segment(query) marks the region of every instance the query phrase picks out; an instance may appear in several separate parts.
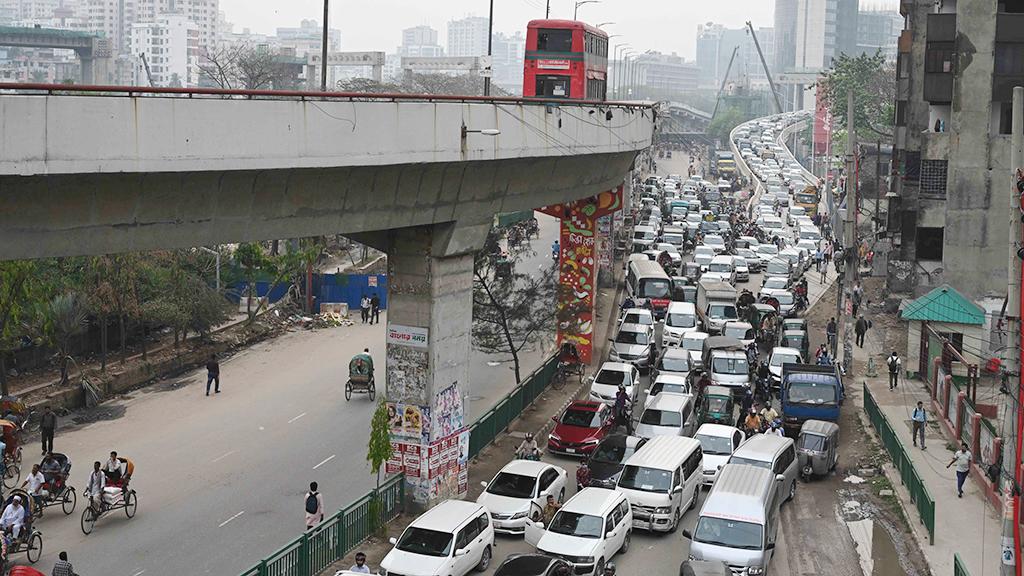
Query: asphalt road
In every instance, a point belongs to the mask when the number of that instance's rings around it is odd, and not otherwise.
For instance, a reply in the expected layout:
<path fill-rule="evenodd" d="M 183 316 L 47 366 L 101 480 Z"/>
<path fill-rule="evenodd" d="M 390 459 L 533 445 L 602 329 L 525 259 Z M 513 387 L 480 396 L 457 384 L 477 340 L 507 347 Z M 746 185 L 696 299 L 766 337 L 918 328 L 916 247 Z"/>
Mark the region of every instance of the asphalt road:
<path fill-rule="evenodd" d="M 138 514 L 130 520 L 119 510 L 100 519 L 88 537 L 79 530 L 83 501 L 68 518 L 55 506 L 37 524 L 44 537 L 44 554 L 36 567 L 49 575 L 59 550 L 67 550 L 77 572 L 86 576 L 149 576 L 197 574 L 237 575 L 297 536 L 304 530 L 303 497 L 310 481 L 318 481 L 327 510 L 335 510 L 362 495 L 375 484 L 365 459 L 368 426 L 373 406 L 365 395 L 356 395 L 347 403 L 341 393 L 349 359 L 368 345 L 376 358 L 383 359 L 385 324 L 357 325 L 349 327 L 293 332 L 241 352 L 222 362 L 222 394 L 205 397 L 205 371 L 195 371 L 104 403 L 100 408 L 62 419 L 54 449 L 69 454 L 74 464 L 70 481 L 81 494 L 93 462 L 116 450 L 134 461 L 137 468 L 132 484 L 139 496 Z M 472 358 L 471 418 L 485 412 L 515 385 L 510 361 L 474 351 Z M 540 214 L 541 238 L 531 240 L 536 253 L 523 259 L 520 269 L 538 273 L 550 263 L 550 245 L 558 233 L 557 220 Z M 524 376 L 538 364 L 543 353 L 536 349 L 523 354 Z M 35 439 L 25 448 L 26 462 L 34 460 Z M 18 563 L 26 562 L 23 555 L 12 558 Z"/>

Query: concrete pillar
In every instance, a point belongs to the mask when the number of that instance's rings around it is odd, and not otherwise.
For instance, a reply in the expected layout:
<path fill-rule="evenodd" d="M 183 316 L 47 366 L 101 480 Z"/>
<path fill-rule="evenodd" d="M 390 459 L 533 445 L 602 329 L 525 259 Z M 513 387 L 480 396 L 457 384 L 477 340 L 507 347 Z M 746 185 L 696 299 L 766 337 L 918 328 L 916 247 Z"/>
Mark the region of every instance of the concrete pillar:
<path fill-rule="evenodd" d="M 980 432 L 982 415 L 975 413 L 970 415 L 970 421 L 968 424 L 971 430 L 971 440 L 972 438 L 970 449 L 975 456 L 976 461 L 980 460 L 981 453 L 980 440 Z"/>
<path fill-rule="evenodd" d="M 414 508 L 424 509 L 445 499 L 465 496 L 468 486 L 468 467 L 467 460 L 469 437 L 466 400 L 470 393 L 469 360 L 471 343 L 473 258 L 471 248 L 476 242 L 456 242 L 460 236 L 444 226 L 423 226 L 387 231 L 385 243 L 388 256 L 389 289 L 386 364 L 386 398 L 395 415 L 392 436 L 396 452 L 388 467 L 389 472 L 405 471 L 408 491 Z"/>
<path fill-rule="evenodd" d="M 956 414 L 950 419 L 954 424 L 954 428 L 956 439 L 956 444 L 959 444 L 964 426 L 969 425 L 960 417 L 963 413 L 962 406 L 965 402 L 966 396 L 966 392 L 957 392 L 956 409 Z"/>
<path fill-rule="evenodd" d="M 94 61 L 91 55 L 87 55 L 81 52 L 79 56 L 81 68 L 81 83 L 87 85 L 92 85 L 96 84 L 94 70 Z"/>
<path fill-rule="evenodd" d="M 382 83 L 382 77 L 383 65 L 373 65 L 372 68 L 372 72 L 373 80 L 378 83 Z"/>
<path fill-rule="evenodd" d="M 305 66 L 306 86 L 307 91 L 315 91 L 319 89 L 319 85 L 317 82 L 318 70 L 318 66 L 308 64 Z"/>

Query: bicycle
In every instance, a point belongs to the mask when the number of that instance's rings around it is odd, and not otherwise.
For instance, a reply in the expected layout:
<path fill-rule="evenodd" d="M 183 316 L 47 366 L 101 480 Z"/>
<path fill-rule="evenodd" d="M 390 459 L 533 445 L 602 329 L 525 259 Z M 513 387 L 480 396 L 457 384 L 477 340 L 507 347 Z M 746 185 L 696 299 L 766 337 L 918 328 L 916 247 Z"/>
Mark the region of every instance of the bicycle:
<path fill-rule="evenodd" d="M 584 375 L 583 363 L 579 362 L 573 363 L 559 362 L 554 376 L 551 383 L 552 388 L 560 391 L 568 380 L 570 376 L 576 376 L 580 385 L 583 383 Z"/>

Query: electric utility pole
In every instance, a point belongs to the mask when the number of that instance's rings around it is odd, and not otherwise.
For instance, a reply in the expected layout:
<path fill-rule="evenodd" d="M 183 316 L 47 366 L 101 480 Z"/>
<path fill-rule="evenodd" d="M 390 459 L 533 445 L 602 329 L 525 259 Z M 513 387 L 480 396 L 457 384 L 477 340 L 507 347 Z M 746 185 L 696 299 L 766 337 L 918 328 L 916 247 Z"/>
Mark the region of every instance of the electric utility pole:
<path fill-rule="evenodd" d="M 1018 488 L 1021 484 L 1021 468 L 1019 464 L 1021 429 L 1021 418 L 1024 414 L 1019 408 L 1022 385 L 1020 344 L 1021 284 L 1021 260 L 1017 253 L 1021 240 L 1021 209 L 1019 184 L 1024 163 L 1024 87 L 1013 88 L 1012 110 L 1011 171 L 1009 198 L 1008 271 L 1008 289 L 1005 320 L 1007 339 L 1003 369 L 1008 377 L 1007 387 L 1009 391 L 1005 421 L 1010 423 L 1013 434 L 1004 443 L 1003 469 L 1012 480 L 1003 477 L 1004 502 L 1001 543 L 1002 551 L 1001 576 L 1014 576 L 1019 574 L 1016 559 L 1020 546 L 1020 532 L 1017 528 L 1020 512 L 1020 494 Z"/>
<path fill-rule="evenodd" d="M 547 0 L 546 4 L 546 8 L 545 19 L 550 19 L 550 6 L 551 0 Z"/>
<path fill-rule="evenodd" d="M 324 10 L 323 17 L 323 32 L 321 56 L 322 57 L 321 68 L 321 91 L 326 93 L 327 89 L 328 49 L 329 25 L 328 21 L 329 11 L 329 0 L 324 0 L 323 6 Z"/>
<path fill-rule="evenodd" d="M 492 56 L 493 22 L 494 14 L 494 0 L 490 0 L 489 16 L 488 21 L 487 54 L 489 61 Z M 491 75 L 493 68 L 493 64 L 488 64 L 492 69 L 487 71 L 487 74 L 484 78 L 484 96 L 490 96 L 491 92 Z"/>
<path fill-rule="evenodd" d="M 857 206 L 856 180 L 854 176 L 855 166 L 854 146 L 856 141 L 854 123 L 854 103 L 853 94 L 850 90 L 847 94 L 847 116 L 846 175 L 846 194 L 844 218 L 843 274 L 841 288 L 837 300 L 839 326 L 837 332 L 842 335 L 843 349 L 843 366 L 847 373 L 852 374 L 853 364 L 853 347 L 852 330 L 855 321 L 852 317 L 852 303 L 851 298 L 859 267 L 859 253 L 857 246 L 855 217 Z"/>

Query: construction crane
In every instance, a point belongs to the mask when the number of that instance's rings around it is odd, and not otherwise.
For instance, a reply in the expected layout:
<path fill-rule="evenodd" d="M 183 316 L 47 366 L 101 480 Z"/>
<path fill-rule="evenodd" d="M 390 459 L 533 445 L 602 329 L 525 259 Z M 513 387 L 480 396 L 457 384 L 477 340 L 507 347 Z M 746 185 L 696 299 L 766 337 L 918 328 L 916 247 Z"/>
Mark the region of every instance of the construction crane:
<path fill-rule="evenodd" d="M 770 89 L 772 93 L 777 113 L 781 114 L 783 111 L 772 77 L 765 60 L 764 56 L 753 28 L 751 22 L 747 20 L 746 24 L 751 35 L 754 41 L 755 47 L 757 51 L 768 81 Z"/>
<path fill-rule="evenodd" d="M 141 58 L 150 87 L 155 87 L 155 85 L 151 73 L 146 56 L 144 52 L 140 53 Z"/>
<path fill-rule="evenodd" d="M 714 109 L 712 115 L 711 120 L 714 120 L 715 117 L 719 108 L 723 92 L 728 79 L 729 74 L 738 50 L 738 46 L 736 46 L 733 51 L 726 70 L 722 80 L 722 83 L 718 92 Z"/>

